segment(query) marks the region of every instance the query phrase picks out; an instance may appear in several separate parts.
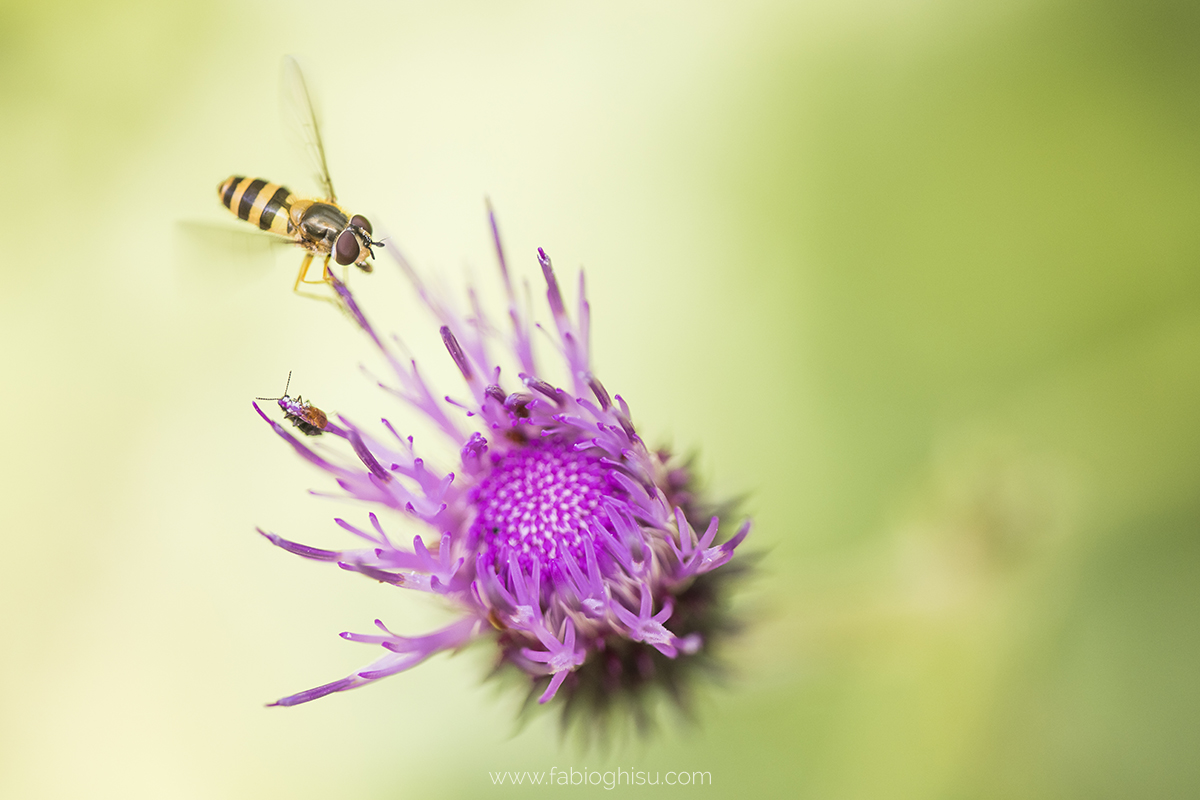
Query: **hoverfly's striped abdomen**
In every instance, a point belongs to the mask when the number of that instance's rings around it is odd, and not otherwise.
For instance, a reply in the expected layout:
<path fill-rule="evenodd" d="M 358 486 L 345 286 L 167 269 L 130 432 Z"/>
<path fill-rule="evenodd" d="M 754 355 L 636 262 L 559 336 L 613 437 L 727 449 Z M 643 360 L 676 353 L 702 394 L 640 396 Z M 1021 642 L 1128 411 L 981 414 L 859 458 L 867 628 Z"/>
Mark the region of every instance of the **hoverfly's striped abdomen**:
<path fill-rule="evenodd" d="M 293 197 L 286 187 L 260 179 L 254 179 L 241 176 L 232 176 L 218 186 L 218 193 L 222 203 L 241 219 L 247 221 L 265 231 L 286 236 L 294 234 L 289 215 Z"/>

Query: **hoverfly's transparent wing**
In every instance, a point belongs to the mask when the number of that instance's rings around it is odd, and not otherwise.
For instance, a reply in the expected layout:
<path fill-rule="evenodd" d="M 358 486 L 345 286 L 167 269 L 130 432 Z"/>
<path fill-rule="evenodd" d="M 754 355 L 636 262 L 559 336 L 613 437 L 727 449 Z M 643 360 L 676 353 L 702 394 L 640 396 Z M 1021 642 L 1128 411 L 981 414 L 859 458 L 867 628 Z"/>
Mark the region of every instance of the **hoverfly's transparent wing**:
<path fill-rule="evenodd" d="M 228 286 L 258 279 L 270 273 L 275 267 L 278 255 L 287 251 L 295 252 L 294 245 L 288 239 L 249 228 L 245 223 L 234 220 L 219 222 L 177 220 L 172 231 L 174 262 L 178 273 L 188 286 L 199 285 Z"/>
<path fill-rule="evenodd" d="M 283 58 L 281 87 L 283 98 L 282 107 L 285 118 L 285 125 L 302 146 L 315 173 L 318 186 L 328 200 L 337 201 L 328 168 L 320 130 L 317 110 L 300 67 L 295 58 L 290 55 Z"/>

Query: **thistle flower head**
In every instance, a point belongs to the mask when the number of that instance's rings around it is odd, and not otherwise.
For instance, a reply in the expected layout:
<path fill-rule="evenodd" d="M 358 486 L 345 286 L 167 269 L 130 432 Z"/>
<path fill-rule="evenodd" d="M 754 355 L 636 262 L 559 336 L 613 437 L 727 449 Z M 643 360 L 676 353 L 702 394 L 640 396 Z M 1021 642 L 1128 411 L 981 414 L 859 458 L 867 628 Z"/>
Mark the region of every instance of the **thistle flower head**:
<path fill-rule="evenodd" d="M 333 476 L 346 495 L 375 506 L 366 524 L 335 520 L 364 546 L 336 551 L 312 548 L 260 530 L 274 545 L 305 558 L 330 562 L 393 587 L 440 595 L 461 613 L 458 621 L 421 637 L 398 635 L 376 619 L 377 633 L 342 633 L 347 640 L 378 646 L 383 652 L 373 663 L 345 678 L 280 699 L 272 705 L 290 706 L 363 685 L 411 668 L 438 652 L 488 638 L 498 649 L 497 664 L 524 675 L 540 704 L 559 697 L 565 713 L 627 700 L 637 715 L 644 692 L 658 686 L 682 700 L 690 667 L 710 663 L 714 642 L 725 630 L 722 569 L 751 529 L 748 520 L 731 536 L 696 498 L 691 473 L 664 452 L 649 450 L 635 430 L 626 401 L 610 394 L 591 371 L 588 336 L 590 311 L 581 274 L 577 307 L 569 313 L 549 258 L 538 249 L 555 343 L 567 369 L 566 387 L 543 381 L 532 347 L 530 310 L 517 300 L 493 218 L 492 228 L 508 303 L 510 332 L 503 336 L 489 323 L 473 295 L 471 316 L 463 319 L 424 286 L 400 256 L 396 257 L 426 304 L 442 320 L 441 337 L 469 392 L 467 399 L 438 399 L 412 361 L 402 360 L 384 343 L 345 284 L 333 283 L 341 304 L 387 359 L 395 381 L 381 385 L 432 421 L 457 449 L 461 468 L 441 474 L 417 456 L 412 437 L 403 437 L 386 418 L 380 430 L 362 428 L 340 415 L 322 429 L 347 446 L 342 459 L 315 450 L 258 409 L 260 415 L 302 456 Z M 384 522 L 390 514 L 418 520 L 428 528 L 408 545 L 390 535 Z M 497 343 L 506 345 L 519 370 L 516 381 L 504 378 L 491 353 Z"/>

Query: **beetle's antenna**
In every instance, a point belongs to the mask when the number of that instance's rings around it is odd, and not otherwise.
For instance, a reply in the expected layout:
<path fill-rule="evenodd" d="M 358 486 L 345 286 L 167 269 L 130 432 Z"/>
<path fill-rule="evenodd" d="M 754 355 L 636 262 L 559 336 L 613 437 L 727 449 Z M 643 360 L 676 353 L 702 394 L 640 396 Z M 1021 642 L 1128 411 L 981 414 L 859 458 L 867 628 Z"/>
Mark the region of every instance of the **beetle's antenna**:
<path fill-rule="evenodd" d="M 290 386 L 290 378 L 292 373 L 293 372 L 289 371 L 289 375 L 285 386 L 285 390 L 284 395 L 274 398 L 256 397 L 255 399 L 268 401 L 273 400 L 278 400 L 282 399 L 287 396 L 288 389 Z"/>

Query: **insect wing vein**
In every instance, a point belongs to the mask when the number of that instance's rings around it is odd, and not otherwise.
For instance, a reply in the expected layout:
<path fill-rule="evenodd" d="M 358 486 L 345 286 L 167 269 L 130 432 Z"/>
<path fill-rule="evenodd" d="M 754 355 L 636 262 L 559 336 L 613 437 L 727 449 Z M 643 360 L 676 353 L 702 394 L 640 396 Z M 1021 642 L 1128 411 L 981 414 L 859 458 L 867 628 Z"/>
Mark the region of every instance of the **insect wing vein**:
<path fill-rule="evenodd" d="M 287 125 L 299 138 L 314 171 L 318 184 L 326 199 L 337 202 L 328 168 L 316 109 L 300 66 L 294 57 L 286 56 L 283 61 L 282 89 L 283 97 L 282 108 L 286 109 Z"/>

